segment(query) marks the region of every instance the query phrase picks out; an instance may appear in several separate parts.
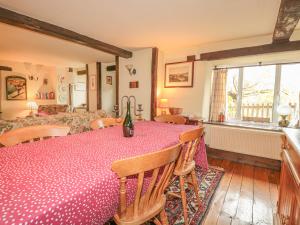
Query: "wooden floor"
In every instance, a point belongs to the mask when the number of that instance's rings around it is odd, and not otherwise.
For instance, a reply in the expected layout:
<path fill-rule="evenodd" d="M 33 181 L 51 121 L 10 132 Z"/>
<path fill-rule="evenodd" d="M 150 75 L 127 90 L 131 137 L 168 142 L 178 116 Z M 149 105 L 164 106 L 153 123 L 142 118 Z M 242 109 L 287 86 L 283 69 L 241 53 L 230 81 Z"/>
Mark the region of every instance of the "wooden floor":
<path fill-rule="evenodd" d="M 251 224 L 260 225 L 269 225 L 273 224 L 273 213 L 276 212 L 276 206 L 278 194 L 279 180 L 279 172 L 274 171 L 267 169 L 232 162 L 225 160 L 209 159 L 209 165 L 221 167 L 225 169 L 225 173 L 211 203 L 211 207 L 206 217 L 204 225 L 247 225 Z"/>

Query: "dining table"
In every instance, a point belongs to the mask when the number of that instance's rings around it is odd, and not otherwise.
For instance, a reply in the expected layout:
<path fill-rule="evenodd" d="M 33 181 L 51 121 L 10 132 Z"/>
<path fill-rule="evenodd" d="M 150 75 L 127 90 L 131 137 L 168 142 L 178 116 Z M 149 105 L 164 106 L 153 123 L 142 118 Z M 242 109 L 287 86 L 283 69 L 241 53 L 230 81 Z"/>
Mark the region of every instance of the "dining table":
<path fill-rule="evenodd" d="M 121 126 L 112 127 L 61 137 L 17 145 L 12 147 L 5 147 L 0 149 L 0 224 L 100 224 L 104 224 L 117 212 L 119 201 L 119 181 L 117 175 L 110 169 L 113 161 L 154 152 L 179 143 L 179 135 L 183 132 L 196 128 L 192 125 L 176 125 L 147 121 L 135 122 L 134 136 L 130 138 L 124 138 Z M 204 139 L 202 138 L 195 156 L 196 165 L 204 169 L 208 168 Z M 134 196 L 134 188 L 126 194 Z"/>

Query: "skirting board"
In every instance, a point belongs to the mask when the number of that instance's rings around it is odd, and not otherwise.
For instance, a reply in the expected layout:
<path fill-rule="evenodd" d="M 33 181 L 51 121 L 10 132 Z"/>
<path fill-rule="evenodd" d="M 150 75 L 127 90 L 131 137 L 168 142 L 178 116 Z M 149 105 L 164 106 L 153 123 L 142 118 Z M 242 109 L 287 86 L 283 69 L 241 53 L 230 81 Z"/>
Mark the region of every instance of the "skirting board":
<path fill-rule="evenodd" d="M 206 145 L 207 152 L 207 156 L 218 159 L 224 159 L 235 162 L 242 163 L 254 166 L 267 168 L 270 169 L 280 171 L 281 167 L 281 162 L 280 160 L 270 159 L 262 157 L 255 156 L 238 153 L 221 150 L 211 148 L 207 146 Z"/>

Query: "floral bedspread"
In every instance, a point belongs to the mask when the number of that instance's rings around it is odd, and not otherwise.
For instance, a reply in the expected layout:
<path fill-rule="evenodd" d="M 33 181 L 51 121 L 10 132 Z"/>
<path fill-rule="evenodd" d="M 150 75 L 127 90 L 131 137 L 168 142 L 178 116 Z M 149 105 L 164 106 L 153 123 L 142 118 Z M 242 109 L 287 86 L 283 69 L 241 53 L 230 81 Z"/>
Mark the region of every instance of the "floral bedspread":
<path fill-rule="evenodd" d="M 106 117 L 106 113 L 102 110 L 95 112 L 73 113 L 60 113 L 55 115 L 51 115 L 40 117 L 33 117 L 21 118 L 14 120 L 0 120 L 0 134 L 18 128 L 36 125 L 52 124 L 59 125 L 67 125 L 71 127 L 70 133 L 72 134 L 79 133 L 90 130 L 90 122 L 95 119 L 102 118 Z"/>

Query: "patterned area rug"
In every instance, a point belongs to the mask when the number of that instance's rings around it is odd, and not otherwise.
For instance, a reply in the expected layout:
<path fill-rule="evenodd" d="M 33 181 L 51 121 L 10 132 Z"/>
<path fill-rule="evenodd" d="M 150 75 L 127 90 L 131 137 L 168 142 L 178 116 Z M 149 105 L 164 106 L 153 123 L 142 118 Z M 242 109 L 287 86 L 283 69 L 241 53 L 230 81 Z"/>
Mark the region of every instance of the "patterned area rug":
<path fill-rule="evenodd" d="M 196 172 L 200 186 L 200 191 L 201 205 L 199 209 L 198 207 L 195 194 L 193 188 L 187 185 L 185 186 L 186 190 L 188 206 L 189 224 L 192 225 L 200 225 L 204 219 L 206 214 L 209 209 L 211 200 L 219 184 L 224 173 L 222 169 L 211 167 L 207 170 L 203 170 L 202 171 L 200 167 L 196 167 Z M 169 224 L 172 225 L 180 225 L 184 224 L 184 221 L 182 208 L 181 199 L 173 196 L 169 196 L 166 205 L 166 211 L 168 216 Z M 169 189 L 173 192 L 179 192 L 179 179 L 175 179 L 172 183 Z M 116 224 L 112 221 L 108 221 L 105 225 L 112 225 Z"/>

